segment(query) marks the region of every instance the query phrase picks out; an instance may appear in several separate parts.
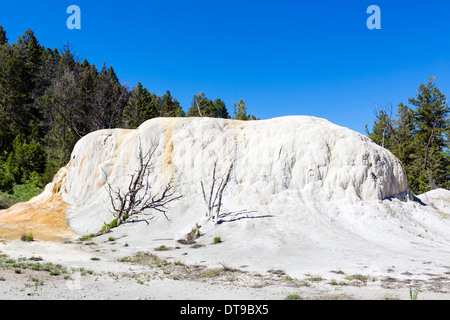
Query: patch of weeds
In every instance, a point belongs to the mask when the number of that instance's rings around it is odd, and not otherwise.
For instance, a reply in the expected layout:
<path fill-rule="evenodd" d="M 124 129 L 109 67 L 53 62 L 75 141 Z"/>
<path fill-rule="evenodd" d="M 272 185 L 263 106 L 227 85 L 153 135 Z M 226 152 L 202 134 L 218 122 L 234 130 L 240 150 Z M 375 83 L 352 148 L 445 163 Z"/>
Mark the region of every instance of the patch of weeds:
<path fill-rule="evenodd" d="M 288 300 L 299 300 L 301 299 L 300 295 L 296 294 L 290 294 L 285 298 Z"/>
<path fill-rule="evenodd" d="M 169 263 L 165 260 L 160 259 L 159 257 L 154 254 L 149 253 L 145 252 L 139 252 L 133 256 L 129 257 L 124 257 L 118 260 L 121 262 L 127 262 L 135 264 L 151 266 L 165 265 Z"/>
<path fill-rule="evenodd" d="M 156 251 L 168 251 L 173 249 L 164 245 L 161 245 L 160 247 L 153 249 Z"/>
<path fill-rule="evenodd" d="M 238 269 L 231 267 L 222 262 L 220 262 L 220 263 L 222 267 L 223 271 L 228 272 L 243 272 Z"/>
<path fill-rule="evenodd" d="M 90 235 L 86 235 L 79 238 L 79 241 L 86 241 L 91 239 L 97 235 L 94 234 L 88 234 Z"/>
<path fill-rule="evenodd" d="M 35 291 L 36 291 L 38 287 L 39 286 L 43 286 L 44 284 L 44 280 L 40 280 L 37 278 L 31 277 L 30 279 L 33 283 L 34 281 Z"/>
<path fill-rule="evenodd" d="M 345 279 L 350 281 L 355 280 L 357 280 L 357 282 L 361 282 L 365 284 L 367 283 L 370 278 L 369 276 L 365 276 L 360 274 L 353 274 L 355 275 L 350 275 L 345 277 Z"/>
<path fill-rule="evenodd" d="M 272 270 L 268 270 L 267 272 L 275 275 L 281 276 L 286 275 L 285 271 L 283 270 L 276 270 L 270 269 Z"/>
<path fill-rule="evenodd" d="M 109 236 L 108 241 L 113 242 L 111 241 L 115 241 L 115 238 L 114 237 L 110 237 Z"/>
<path fill-rule="evenodd" d="M 420 292 L 420 288 L 417 288 L 413 291 L 411 287 L 409 291 L 410 295 L 410 300 L 417 300 L 419 292 Z"/>
<path fill-rule="evenodd" d="M 215 236 L 213 242 L 214 240 L 214 244 L 217 244 L 222 242 L 221 237 L 219 236 Z"/>
<path fill-rule="evenodd" d="M 25 242 L 30 242 L 34 241 L 34 238 L 32 234 L 31 233 L 28 235 L 24 234 L 21 236 L 21 240 Z"/>
<path fill-rule="evenodd" d="M 309 278 L 307 278 L 309 281 L 316 282 L 324 280 L 320 275 L 315 275 L 307 274 L 305 275 Z"/>
<path fill-rule="evenodd" d="M 201 226 L 198 225 L 198 222 L 195 227 L 186 235 L 184 239 L 180 239 L 176 241 L 181 244 L 188 245 L 195 244 L 196 242 L 195 240 L 199 238 L 201 235 L 200 230 Z"/>
<path fill-rule="evenodd" d="M 29 260 L 34 261 L 42 261 L 43 260 L 42 257 L 36 257 L 32 256 L 34 257 L 29 258 Z"/>
<path fill-rule="evenodd" d="M 0 266 L 4 269 L 14 269 L 14 272 L 18 274 L 21 273 L 21 270 L 30 269 L 34 271 L 46 271 L 52 273 L 61 273 L 66 271 L 66 268 L 59 264 L 46 263 L 42 264 L 39 262 L 26 262 L 26 258 L 19 258 L 17 261 L 6 256 L 2 256 L 0 259 Z M 28 260 L 40 261 L 43 259 L 39 257 L 33 257 Z"/>
<path fill-rule="evenodd" d="M 215 277 L 219 275 L 220 273 L 221 272 L 217 269 L 208 269 L 203 272 L 203 274 L 204 276 L 209 277 Z"/>

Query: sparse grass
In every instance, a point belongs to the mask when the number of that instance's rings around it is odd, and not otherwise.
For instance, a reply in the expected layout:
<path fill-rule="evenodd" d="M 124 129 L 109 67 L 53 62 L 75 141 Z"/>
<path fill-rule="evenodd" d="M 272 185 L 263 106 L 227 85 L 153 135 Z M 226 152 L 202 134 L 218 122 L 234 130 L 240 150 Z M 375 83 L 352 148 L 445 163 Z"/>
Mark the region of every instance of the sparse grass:
<path fill-rule="evenodd" d="M 288 300 L 299 300 L 301 299 L 300 295 L 296 294 L 290 294 L 285 298 Z"/>
<path fill-rule="evenodd" d="M 331 279 L 329 283 L 331 285 L 338 285 L 338 283 L 336 279 Z"/>
<path fill-rule="evenodd" d="M 138 252 L 138 253 L 131 257 L 124 257 L 119 260 L 121 262 L 127 262 L 135 264 L 145 265 L 153 267 L 154 266 L 160 265 L 164 265 L 168 263 L 165 259 L 164 261 L 154 254 L 149 253 L 145 252 Z"/>
<path fill-rule="evenodd" d="M 181 239 L 177 240 L 179 244 L 180 243 L 185 245 L 189 245 L 197 243 L 196 242 L 195 240 L 199 238 L 201 235 L 200 231 L 201 225 L 200 227 L 197 223 L 196 226 L 186 235 L 184 239 Z"/>
<path fill-rule="evenodd" d="M 306 274 L 307 278 L 308 276 L 307 280 L 314 282 L 316 282 L 324 280 L 320 275 L 316 275 Z"/>
<path fill-rule="evenodd" d="M 173 249 L 164 245 L 161 245 L 161 246 L 154 249 L 156 251 L 168 251 Z"/>
<path fill-rule="evenodd" d="M 221 237 L 220 236 L 216 236 L 215 238 L 214 236 L 214 244 L 217 244 L 222 242 Z"/>
<path fill-rule="evenodd" d="M 240 272 L 240 270 L 229 266 L 222 262 L 220 263 L 223 269 L 223 271 L 228 272 Z"/>
<path fill-rule="evenodd" d="M 217 269 L 208 269 L 204 271 L 203 275 L 207 277 L 215 277 L 219 275 L 220 273 L 221 272 Z"/>
<path fill-rule="evenodd" d="M 109 223 L 104 225 L 101 230 L 104 232 L 107 231 L 109 231 L 109 229 L 117 227 L 118 218 L 117 220 L 117 218 L 113 220 Z"/>
<path fill-rule="evenodd" d="M 360 274 L 353 274 L 355 275 L 350 275 L 345 277 L 345 279 L 350 281 L 355 280 L 357 280 L 364 283 L 368 283 L 367 282 L 370 278 L 369 276 L 365 276 Z"/>
<path fill-rule="evenodd" d="M 79 241 L 87 241 L 91 239 L 97 235 L 94 234 L 88 234 L 90 235 L 86 235 L 79 238 Z"/>
<path fill-rule="evenodd" d="M 410 300 L 417 300 L 419 292 L 420 292 L 420 288 L 415 288 L 414 292 L 411 287 L 409 291 L 410 295 Z"/>
<path fill-rule="evenodd" d="M 12 259 L 5 255 L 0 255 L 0 269 L 8 270 L 9 269 L 13 269 L 16 274 L 22 273 L 22 270 L 44 271 L 48 272 L 52 275 L 58 275 L 63 273 L 67 273 L 67 268 L 66 268 L 59 264 L 55 264 L 48 262 L 44 263 L 38 262 L 28 262 L 31 261 L 39 261 L 43 259 L 39 257 L 33 257 L 29 259 L 24 258 L 20 258 L 16 260 Z"/>
<path fill-rule="evenodd" d="M 32 234 L 31 233 L 27 235 L 25 234 L 24 233 L 21 237 L 21 240 L 25 242 L 30 242 L 34 241 L 34 238 Z"/>

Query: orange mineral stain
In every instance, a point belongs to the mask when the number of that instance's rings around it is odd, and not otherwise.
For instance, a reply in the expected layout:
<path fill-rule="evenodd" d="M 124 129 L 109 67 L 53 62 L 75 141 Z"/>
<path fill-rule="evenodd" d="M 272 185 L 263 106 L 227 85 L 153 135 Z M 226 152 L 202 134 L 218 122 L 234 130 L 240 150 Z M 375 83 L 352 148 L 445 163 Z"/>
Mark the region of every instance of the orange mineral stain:
<path fill-rule="evenodd" d="M 23 203 L 18 203 L 6 210 L 0 210 L 0 240 L 14 240 L 19 239 L 24 235 L 32 234 L 35 240 L 50 241 L 60 241 L 74 237 L 77 234 L 69 227 L 65 218 L 65 212 L 69 205 L 65 203 L 60 195 L 53 194 L 50 196 L 42 197 L 34 201 Z"/>

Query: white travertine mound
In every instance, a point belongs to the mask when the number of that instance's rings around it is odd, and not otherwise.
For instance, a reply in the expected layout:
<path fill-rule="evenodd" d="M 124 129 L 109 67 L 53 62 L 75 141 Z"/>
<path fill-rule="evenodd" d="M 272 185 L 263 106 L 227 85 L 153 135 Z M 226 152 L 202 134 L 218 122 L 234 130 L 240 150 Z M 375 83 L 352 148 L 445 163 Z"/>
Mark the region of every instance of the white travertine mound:
<path fill-rule="evenodd" d="M 81 139 L 74 148 L 70 162 L 62 172 L 65 181 L 59 191 L 64 201 L 70 205 L 69 223 L 78 232 L 92 231 L 112 220 L 110 209 L 110 198 L 105 185 L 107 180 L 114 188 L 125 189 L 131 176 L 139 163 L 139 146 L 145 152 L 153 146 L 158 146 L 153 158 L 154 171 L 151 177 L 152 189 L 157 194 L 171 181 L 178 194 L 192 204 L 205 205 L 201 193 L 200 180 L 209 185 L 215 161 L 219 175 L 224 175 L 228 167 L 233 163 L 232 176 L 224 195 L 224 210 L 239 210 L 250 207 L 266 206 L 277 198 L 287 197 L 289 202 L 299 204 L 306 201 L 333 202 L 356 204 L 362 202 L 397 197 L 405 198 L 408 194 L 406 174 L 398 159 L 363 135 L 333 124 L 326 120 L 307 116 L 296 116 L 259 121 L 242 121 L 206 118 L 160 118 L 147 121 L 136 130 L 103 130 L 92 133 Z M 48 186 L 48 190 L 54 190 L 54 186 Z M 54 181 L 62 179 L 57 176 Z"/>
<path fill-rule="evenodd" d="M 139 166 L 139 150 L 145 153 L 152 148 L 156 148 L 151 161 L 152 172 L 148 180 L 152 196 L 160 194 L 170 182 L 176 195 L 182 198 L 169 204 L 166 216 L 152 209 L 134 216 L 118 228 L 113 229 L 113 235 L 125 250 L 151 250 L 163 244 L 172 247 L 198 224 L 202 235 L 197 241 L 203 248 L 185 251 L 184 247 L 169 252 L 185 263 L 225 263 L 238 266 L 247 265 L 264 270 L 279 268 L 295 275 L 323 272 L 343 268 L 359 273 L 363 267 L 373 273 L 386 272 L 396 265 L 396 270 L 404 272 L 423 267 L 428 260 L 446 266 L 450 265 L 450 224 L 448 208 L 450 190 L 440 190 L 415 198 L 409 191 L 405 172 L 398 159 L 363 135 L 315 117 L 295 116 L 259 121 L 241 121 L 205 118 L 162 118 L 149 120 L 135 130 L 103 130 L 89 134 L 78 142 L 73 151 L 70 162 L 60 171 L 42 194 L 28 203 L 27 210 L 38 207 L 33 216 L 39 218 L 43 209 L 54 207 L 63 212 L 71 230 L 81 235 L 98 232 L 104 224 L 113 221 L 108 183 L 116 190 L 126 191 L 131 176 Z M 215 162 L 219 181 L 233 164 L 230 180 L 224 192 L 219 225 L 206 221 L 207 207 L 203 197 L 201 181 L 209 191 Z M 0 215 L 5 221 L 17 214 L 18 207 Z M 214 236 L 220 236 L 223 241 L 220 245 L 212 245 Z M 22 216 L 28 216 L 28 211 L 22 211 Z"/>

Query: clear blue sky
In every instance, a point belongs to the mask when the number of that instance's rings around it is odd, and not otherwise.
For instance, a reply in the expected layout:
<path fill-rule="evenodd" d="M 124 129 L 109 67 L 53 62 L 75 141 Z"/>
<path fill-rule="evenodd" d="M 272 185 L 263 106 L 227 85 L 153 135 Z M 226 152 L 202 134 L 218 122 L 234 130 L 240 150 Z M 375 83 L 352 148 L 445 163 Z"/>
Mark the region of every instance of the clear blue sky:
<path fill-rule="evenodd" d="M 263 119 L 287 115 L 309 115 L 326 118 L 335 123 L 363 133 L 366 122 L 371 128 L 374 118 L 374 104 L 385 105 L 405 102 L 416 94 L 418 86 L 432 76 L 436 76 L 437 87 L 445 94 L 450 97 L 450 0 L 408 1 L 400 0 L 266 1 L 177 0 L 169 1 L 115 1 L 93 0 L 25 1 L 1 1 L 0 24 L 4 26 L 11 43 L 31 27 L 42 45 L 58 49 L 68 40 L 79 55 L 100 68 L 104 62 L 113 66 L 121 82 L 134 86 L 140 81 L 151 91 L 162 95 L 167 89 L 178 99 L 186 112 L 194 94 L 203 91 L 209 99 L 222 98 L 231 114 L 233 102 L 245 99 L 249 112 Z M 70 15 L 65 12 L 69 5 L 78 5 L 81 9 L 81 30 L 69 30 L 65 24 Z M 373 4 L 381 8 L 381 30 L 369 30 L 366 25 L 368 7 Z"/>

